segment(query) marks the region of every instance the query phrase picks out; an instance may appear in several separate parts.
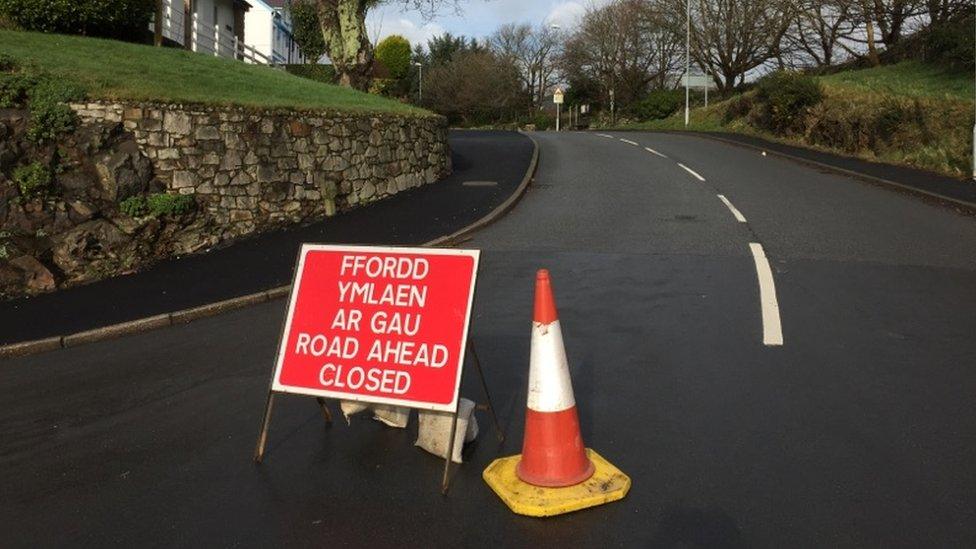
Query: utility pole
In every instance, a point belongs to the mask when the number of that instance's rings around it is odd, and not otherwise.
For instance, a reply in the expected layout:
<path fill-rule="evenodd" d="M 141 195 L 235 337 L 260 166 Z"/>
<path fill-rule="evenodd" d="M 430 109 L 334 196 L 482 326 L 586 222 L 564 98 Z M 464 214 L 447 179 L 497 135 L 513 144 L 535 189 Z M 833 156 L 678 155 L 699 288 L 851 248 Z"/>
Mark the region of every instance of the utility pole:
<path fill-rule="evenodd" d="M 685 127 L 689 126 L 690 122 L 690 33 L 691 21 L 690 16 L 691 12 L 690 3 L 691 0 L 687 0 L 686 39 L 686 61 L 685 84 L 686 97 L 685 114 Z"/>
<path fill-rule="evenodd" d="M 705 86 L 704 93 L 705 108 L 709 107 L 708 106 L 708 97 L 710 85 L 710 81 L 707 77 L 710 75 L 706 74 L 706 77 L 704 82 Z"/>
<path fill-rule="evenodd" d="M 610 103 L 611 119 L 611 125 L 615 125 L 615 93 L 613 89 L 610 89 L 609 92 Z"/>
<path fill-rule="evenodd" d="M 154 45 L 159 48 L 163 43 L 163 12 L 164 14 L 163 0 L 156 0 L 156 3 L 154 19 Z"/>
<path fill-rule="evenodd" d="M 419 68 L 418 92 L 418 103 L 422 103 L 422 91 L 423 69 L 423 64 L 420 62 L 416 62 L 413 64 Z"/>

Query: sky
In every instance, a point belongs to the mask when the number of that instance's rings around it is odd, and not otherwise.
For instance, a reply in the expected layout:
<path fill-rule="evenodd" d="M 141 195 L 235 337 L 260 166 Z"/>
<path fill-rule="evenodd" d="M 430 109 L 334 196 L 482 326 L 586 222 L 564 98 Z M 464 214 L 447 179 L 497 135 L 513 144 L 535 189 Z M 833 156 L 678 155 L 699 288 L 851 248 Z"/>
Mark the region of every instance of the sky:
<path fill-rule="evenodd" d="M 426 42 L 428 38 L 448 32 L 453 34 L 481 38 L 488 36 L 498 27 L 505 23 L 556 24 L 565 29 L 571 28 L 592 0 L 458 0 L 459 14 L 455 14 L 451 3 L 447 2 L 439 15 L 432 18 L 426 18 L 416 10 L 404 9 L 404 2 L 394 0 L 381 5 L 367 14 L 367 28 L 371 39 L 375 42 L 389 35 L 398 34 L 405 37 L 413 44 Z M 599 4 L 605 3 L 597 0 Z"/>

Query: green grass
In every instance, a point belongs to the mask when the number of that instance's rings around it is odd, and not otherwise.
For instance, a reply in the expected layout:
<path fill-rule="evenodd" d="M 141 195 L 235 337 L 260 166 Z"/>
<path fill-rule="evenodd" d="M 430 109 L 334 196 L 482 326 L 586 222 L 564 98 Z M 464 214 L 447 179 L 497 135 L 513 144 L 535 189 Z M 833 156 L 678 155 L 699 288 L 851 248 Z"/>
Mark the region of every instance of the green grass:
<path fill-rule="evenodd" d="M 432 115 L 427 111 L 377 96 L 316 82 L 289 74 L 282 70 L 170 48 L 159 48 L 116 41 L 82 37 L 0 30 L 0 53 L 10 56 L 22 64 L 29 64 L 57 77 L 77 83 L 84 88 L 90 98 L 99 99 L 176 102 L 221 105 L 236 105 L 259 108 L 323 109 L 330 110 L 380 112 L 420 115 Z"/>
<path fill-rule="evenodd" d="M 878 94 L 912 97 L 927 97 L 972 100 L 976 91 L 973 76 L 970 72 L 950 71 L 938 66 L 929 65 L 916 61 L 905 61 L 897 64 L 853 71 L 847 71 L 820 77 L 826 87 L 844 88 L 870 92 Z"/>

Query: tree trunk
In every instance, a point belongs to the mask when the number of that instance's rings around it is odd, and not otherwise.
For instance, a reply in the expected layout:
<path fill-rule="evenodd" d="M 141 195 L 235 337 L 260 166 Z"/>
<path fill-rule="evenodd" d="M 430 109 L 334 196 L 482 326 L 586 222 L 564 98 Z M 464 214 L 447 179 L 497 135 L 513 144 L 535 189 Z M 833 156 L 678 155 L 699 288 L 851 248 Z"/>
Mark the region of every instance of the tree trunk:
<path fill-rule="evenodd" d="M 869 18 L 866 22 L 866 29 L 868 48 L 868 56 L 870 63 L 874 66 L 880 66 L 880 61 L 875 40 L 874 26 L 872 21 Z"/>
<path fill-rule="evenodd" d="M 340 85 L 364 91 L 368 90 L 372 79 L 373 63 L 373 53 L 372 46 L 368 39 L 365 26 L 366 2 L 362 0 L 317 0 L 318 13 L 326 48 L 326 53 L 331 60 L 338 76 Z"/>

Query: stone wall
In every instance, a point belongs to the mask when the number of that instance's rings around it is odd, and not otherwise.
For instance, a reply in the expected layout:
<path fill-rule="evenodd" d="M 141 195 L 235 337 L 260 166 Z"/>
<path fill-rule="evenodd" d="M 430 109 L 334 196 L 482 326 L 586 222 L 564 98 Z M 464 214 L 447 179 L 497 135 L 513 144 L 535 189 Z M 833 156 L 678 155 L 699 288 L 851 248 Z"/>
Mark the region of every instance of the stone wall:
<path fill-rule="evenodd" d="M 101 102 L 70 105 L 84 123 L 121 122 L 153 165 L 155 177 L 171 192 L 195 195 L 199 206 L 212 220 L 221 240 L 247 234 L 270 226 L 315 220 L 332 213 L 332 208 L 348 209 L 438 180 L 451 170 L 445 119 L 438 117 L 262 110 L 158 104 L 129 104 Z"/>

